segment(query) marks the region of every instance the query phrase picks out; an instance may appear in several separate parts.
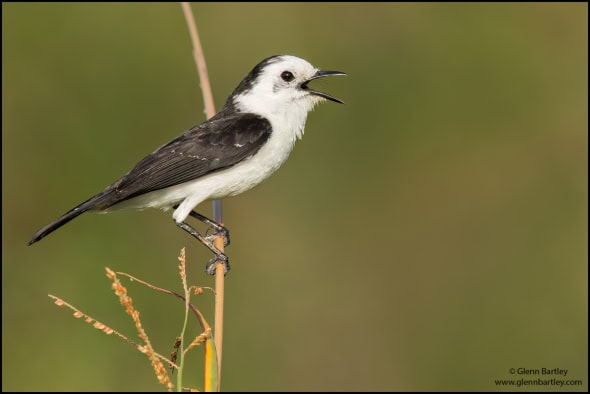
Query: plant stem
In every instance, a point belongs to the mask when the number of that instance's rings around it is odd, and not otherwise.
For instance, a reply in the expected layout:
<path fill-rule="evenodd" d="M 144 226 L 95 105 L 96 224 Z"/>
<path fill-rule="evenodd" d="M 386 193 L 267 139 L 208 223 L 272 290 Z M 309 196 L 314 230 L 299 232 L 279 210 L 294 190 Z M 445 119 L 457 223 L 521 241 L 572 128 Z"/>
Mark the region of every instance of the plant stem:
<path fill-rule="evenodd" d="M 195 62 L 197 66 L 197 70 L 200 77 L 200 82 L 204 100 L 205 108 L 205 112 L 208 119 L 215 115 L 215 107 L 206 64 L 204 55 L 200 41 L 196 25 L 190 4 L 187 2 L 181 2 L 181 3 L 186 20 L 193 45 L 193 54 Z"/>
<path fill-rule="evenodd" d="M 205 104 L 205 111 L 208 119 L 215 115 L 215 107 L 207 70 L 205 59 L 191 7 L 188 2 L 180 2 L 186 19 L 193 45 L 193 54 L 200 78 L 200 82 Z M 220 390 L 222 351 L 223 327 L 224 291 L 224 268 L 222 264 L 218 264 L 216 268 L 215 281 L 215 325 L 214 338 L 217 356 L 218 368 L 218 390 Z M 222 204 L 220 200 L 213 200 L 214 212 L 214 216 L 213 220 L 220 224 L 223 224 Z M 217 249 L 223 253 L 224 249 L 223 237 L 217 237 L 214 243 Z"/>

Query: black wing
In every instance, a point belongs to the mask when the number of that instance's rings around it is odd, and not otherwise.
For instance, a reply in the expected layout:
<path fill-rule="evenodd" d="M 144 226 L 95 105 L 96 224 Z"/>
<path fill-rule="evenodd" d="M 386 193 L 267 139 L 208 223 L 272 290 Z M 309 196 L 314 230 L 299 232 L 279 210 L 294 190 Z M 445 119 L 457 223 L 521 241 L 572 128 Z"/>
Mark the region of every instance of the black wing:
<path fill-rule="evenodd" d="M 217 116 L 202 124 L 194 127 L 175 139 L 162 146 L 139 162 L 130 172 L 101 192 L 75 207 L 37 232 L 27 244 L 33 244 L 86 211 L 93 209 L 105 209 L 120 202 L 142 194 L 187 182 L 211 173 L 234 165 L 254 155 L 264 144 L 270 136 L 272 129 L 269 121 L 256 115 L 236 113 L 232 115 Z"/>
<path fill-rule="evenodd" d="M 104 209 L 122 201 L 150 192 L 181 184 L 232 166 L 254 155 L 269 138 L 272 130 L 270 123 L 267 119 L 253 114 L 236 113 L 222 118 L 214 118 L 190 129 L 175 139 L 162 146 L 142 160 L 127 174 L 105 190 L 100 201 L 96 201 L 95 208 Z"/>

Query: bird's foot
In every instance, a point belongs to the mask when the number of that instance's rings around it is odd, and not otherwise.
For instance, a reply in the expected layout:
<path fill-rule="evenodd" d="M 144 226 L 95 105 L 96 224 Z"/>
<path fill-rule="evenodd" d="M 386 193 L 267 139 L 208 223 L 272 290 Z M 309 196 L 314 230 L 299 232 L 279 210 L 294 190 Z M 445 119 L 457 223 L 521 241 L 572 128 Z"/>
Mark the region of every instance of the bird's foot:
<path fill-rule="evenodd" d="M 217 264 L 223 264 L 224 270 L 224 275 L 228 275 L 227 274 L 230 270 L 230 266 L 228 257 L 223 253 L 219 252 L 218 254 L 207 263 L 205 271 L 210 275 L 215 275 L 216 271 Z"/>
<path fill-rule="evenodd" d="M 229 230 L 225 227 L 220 225 L 216 226 L 211 225 L 207 230 L 206 233 L 207 234 L 212 230 L 213 230 L 213 234 L 207 235 L 206 236 L 206 237 L 209 241 L 214 242 L 217 237 L 223 237 L 224 241 L 224 247 L 227 247 L 230 243 L 230 239 Z"/>

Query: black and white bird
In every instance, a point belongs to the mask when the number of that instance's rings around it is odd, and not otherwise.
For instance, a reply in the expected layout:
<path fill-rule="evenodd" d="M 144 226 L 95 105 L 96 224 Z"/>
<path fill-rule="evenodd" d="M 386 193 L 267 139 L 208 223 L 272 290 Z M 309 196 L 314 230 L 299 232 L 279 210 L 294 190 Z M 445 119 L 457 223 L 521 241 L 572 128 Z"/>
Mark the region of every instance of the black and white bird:
<path fill-rule="evenodd" d="M 196 218 L 214 229 L 216 233 L 224 237 L 225 245 L 229 244 L 229 233 L 227 228 L 192 210 L 205 200 L 237 195 L 250 189 L 267 178 L 282 165 L 292 150 L 296 140 L 302 138 L 308 113 L 319 103 L 326 100 L 342 103 L 339 99 L 309 87 L 310 81 L 327 76 L 347 74 L 337 71 L 320 71 L 303 59 L 287 55 L 277 55 L 265 59 L 255 66 L 232 93 L 222 108 L 214 117 L 190 129 L 145 157 L 132 170 L 99 193 L 75 207 L 53 222 L 38 231 L 27 244 L 33 244 L 81 214 L 90 210 L 106 212 L 124 208 L 175 208 L 172 216 L 176 224 L 207 246 L 216 255 L 207 265 L 206 272 L 214 274 L 217 263 L 224 264 L 226 274 L 229 269 L 228 257 L 213 245 L 212 237 L 203 235 L 185 222 L 188 216 Z"/>

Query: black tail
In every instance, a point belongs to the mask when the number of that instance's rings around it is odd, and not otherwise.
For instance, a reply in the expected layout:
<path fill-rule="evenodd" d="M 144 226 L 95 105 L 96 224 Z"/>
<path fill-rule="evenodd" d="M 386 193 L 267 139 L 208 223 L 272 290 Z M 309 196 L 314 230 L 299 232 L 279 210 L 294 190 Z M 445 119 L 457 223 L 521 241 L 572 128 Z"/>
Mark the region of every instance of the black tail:
<path fill-rule="evenodd" d="M 97 207 L 103 198 L 107 194 L 108 189 L 103 192 L 98 194 L 86 201 L 80 204 L 66 213 L 56 220 L 39 230 L 27 243 L 28 246 L 38 241 L 75 218 L 83 213 L 96 207 Z"/>

